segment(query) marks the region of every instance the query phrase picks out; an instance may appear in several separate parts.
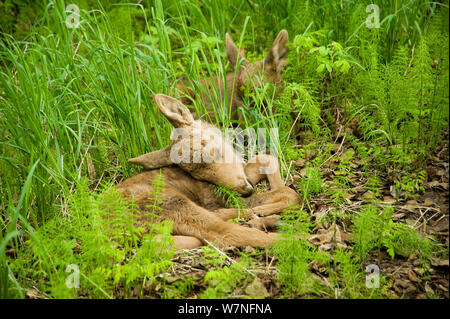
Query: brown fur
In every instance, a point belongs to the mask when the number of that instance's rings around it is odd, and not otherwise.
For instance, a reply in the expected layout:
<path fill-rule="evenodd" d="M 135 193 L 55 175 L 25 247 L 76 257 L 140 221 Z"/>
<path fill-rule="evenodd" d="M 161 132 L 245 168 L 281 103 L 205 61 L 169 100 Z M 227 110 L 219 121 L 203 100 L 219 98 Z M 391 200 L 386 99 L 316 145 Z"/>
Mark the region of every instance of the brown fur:
<path fill-rule="evenodd" d="M 269 216 L 280 212 L 289 205 L 299 203 L 298 195 L 291 189 L 284 186 L 281 180 L 278 160 L 271 155 L 258 155 L 248 164 L 244 166 L 243 162 L 224 163 L 225 156 L 231 154 L 220 154 L 220 152 L 235 152 L 229 145 L 214 150 L 219 154 L 213 163 L 201 163 L 173 164 L 169 155 L 174 142 L 164 149 L 129 160 L 148 169 L 120 183 L 117 187 L 127 198 L 133 198 L 139 205 L 142 220 L 150 219 L 147 206 L 154 203 L 149 198 L 153 181 L 161 171 L 165 186 L 162 198 L 162 211 L 158 213 L 160 220 L 169 220 L 173 222 L 173 236 L 176 248 L 180 249 L 197 247 L 208 242 L 213 242 L 221 247 L 230 245 L 237 246 L 269 247 L 274 244 L 278 234 L 264 232 L 260 230 L 274 225 L 280 218 Z M 227 220 L 238 217 L 239 211 L 235 208 L 226 208 L 222 200 L 215 195 L 211 184 L 228 186 L 242 194 L 248 195 L 253 192 L 253 186 L 264 178 L 268 178 L 272 190 L 265 193 L 254 194 L 244 199 L 247 207 L 240 216 L 250 220 L 258 228 L 249 228 Z M 195 131 L 191 127 L 196 123 L 185 106 L 177 100 L 159 93 L 155 99 L 162 112 L 176 128 L 182 127 L 190 134 L 188 142 L 191 150 L 195 152 L 195 145 L 191 142 Z M 216 129 L 210 125 L 206 125 L 201 127 L 210 133 L 211 128 Z M 264 168 L 274 167 L 269 174 L 264 173 Z M 207 144 L 202 142 L 202 149 Z"/>
<path fill-rule="evenodd" d="M 225 79 L 226 83 L 221 79 L 214 77 L 200 80 L 200 91 L 207 108 L 211 110 L 213 105 L 224 105 L 223 101 L 225 90 L 228 97 L 232 97 L 228 104 L 231 104 L 230 113 L 233 120 L 240 119 L 240 115 L 237 111 L 243 104 L 243 92 L 240 88 L 250 86 L 249 88 L 258 87 L 269 82 L 276 86 L 280 85 L 282 81 L 281 74 L 287 58 L 288 52 L 288 34 L 286 30 L 282 30 L 275 39 L 271 47 L 268 51 L 265 59 L 252 63 L 246 60 L 243 48 L 239 51 L 227 32 L 226 37 L 226 53 L 229 61 L 233 68 L 233 71 L 227 73 Z M 181 95 L 181 101 L 185 104 L 191 104 L 195 97 L 195 93 L 188 85 L 187 81 L 183 81 L 176 86 Z M 212 121 L 215 122 L 215 115 L 209 110 L 208 114 Z M 219 88 L 220 95 L 216 97 L 214 93 L 214 88 Z M 213 102 L 209 97 L 214 97 Z"/>

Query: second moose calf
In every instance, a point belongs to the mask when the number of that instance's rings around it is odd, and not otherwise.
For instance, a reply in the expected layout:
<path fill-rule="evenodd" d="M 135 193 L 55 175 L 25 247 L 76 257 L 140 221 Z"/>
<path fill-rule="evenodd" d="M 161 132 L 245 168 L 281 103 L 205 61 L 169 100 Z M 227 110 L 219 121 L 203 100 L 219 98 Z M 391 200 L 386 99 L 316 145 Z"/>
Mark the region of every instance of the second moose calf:
<path fill-rule="evenodd" d="M 216 115 L 213 111 L 215 106 L 220 108 L 225 105 L 225 112 L 233 120 L 240 120 L 241 118 L 238 109 L 244 105 L 243 101 L 244 93 L 241 88 L 249 86 L 250 88 L 259 87 L 269 82 L 276 86 L 280 85 L 282 81 L 281 75 L 288 55 L 289 50 L 287 45 L 288 41 L 288 32 L 285 30 L 281 30 L 273 42 L 264 59 L 252 63 L 245 59 L 245 54 L 243 49 L 239 50 L 227 32 L 226 37 L 226 54 L 229 62 L 233 68 L 233 71 L 228 72 L 225 77 L 225 84 L 223 79 L 216 76 L 211 78 L 205 78 L 200 80 L 198 92 L 202 92 L 202 98 L 204 101 L 210 118 L 213 123 L 216 121 Z M 181 101 L 188 106 L 199 93 L 195 93 L 188 85 L 187 81 L 183 81 L 178 84 L 177 88 L 181 95 Z M 227 97 L 225 100 L 225 93 Z"/>

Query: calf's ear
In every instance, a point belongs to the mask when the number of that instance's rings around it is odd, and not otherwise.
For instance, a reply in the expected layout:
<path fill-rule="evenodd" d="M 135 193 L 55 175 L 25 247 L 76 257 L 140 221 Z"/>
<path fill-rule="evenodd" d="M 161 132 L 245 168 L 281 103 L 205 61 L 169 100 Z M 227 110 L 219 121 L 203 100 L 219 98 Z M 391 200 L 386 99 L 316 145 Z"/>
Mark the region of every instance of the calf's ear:
<path fill-rule="evenodd" d="M 194 119 L 189 109 L 178 100 L 172 97 L 162 94 L 156 94 L 155 99 L 156 103 L 161 111 L 164 115 L 174 127 L 184 127 L 192 125 L 194 121 Z"/>
<path fill-rule="evenodd" d="M 280 74 L 286 62 L 289 50 L 287 46 L 288 40 L 289 42 L 288 36 L 288 32 L 282 29 L 275 39 L 272 45 L 268 51 L 267 55 L 264 61 L 264 68 L 272 68 L 276 72 Z"/>
<path fill-rule="evenodd" d="M 134 158 L 128 159 L 128 162 L 138 165 L 142 166 L 147 169 L 154 169 L 169 166 L 173 163 L 170 158 L 170 154 L 171 144 L 169 146 L 163 149 L 145 154 Z"/>
<path fill-rule="evenodd" d="M 241 59 L 245 59 L 245 55 L 244 50 L 245 49 L 241 48 L 240 52 L 237 47 L 232 40 L 228 33 L 226 33 L 226 51 L 227 57 L 234 69 Z"/>

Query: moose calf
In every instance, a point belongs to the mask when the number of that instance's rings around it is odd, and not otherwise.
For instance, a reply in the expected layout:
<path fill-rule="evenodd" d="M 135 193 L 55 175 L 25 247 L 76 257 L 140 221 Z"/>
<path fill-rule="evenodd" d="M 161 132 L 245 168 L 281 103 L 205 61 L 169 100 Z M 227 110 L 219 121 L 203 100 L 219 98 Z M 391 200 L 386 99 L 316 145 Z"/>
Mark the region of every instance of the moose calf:
<path fill-rule="evenodd" d="M 270 226 L 280 219 L 277 214 L 289 206 L 298 203 L 299 199 L 295 191 L 283 185 L 279 170 L 279 162 L 275 157 L 268 155 L 257 155 L 246 165 L 218 128 L 210 124 L 194 119 L 188 108 L 176 99 L 162 94 L 156 94 L 155 100 L 161 112 L 176 129 L 180 137 L 165 148 L 129 160 L 129 162 L 143 166 L 145 170 L 141 173 L 123 181 L 117 187 L 126 198 L 133 199 L 138 203 L 142 219 L 147 221 L 151 218 L 147 207 L 153 203 L 149 198 L 153 182 L 161 172 L 165 187 L 163 192 L 161 210 L 158 214 L 161 220 L 173 221 L 173 234 L 174 244 L 177 249 L 190 249 L 212 242 L 220 247 L 229 246 L 238 246 L 267 247 L 273 245 L 278 235 L 274 233 L 267 233 L 257 228 L 265 225 Z M 227 186 L 243 195 L 248 195 L 245 199 L 246 207 L 240 215 L 258 227 L 250 228 L 227 220 L 238 217 L 239 212 L 238 208 L 226 208 L 222 200 L 216 196 L 211 184 Z M 252 194 L 255 186 L 262 178 L 267 178 L 270 184 L 271 190 L 264 193 Z M 180 154 L 189 155 L 179 162 Z"/>
<path fill-rule="evenodd" d="M 241 114 L 237 110 L 243 106 L 243 100 L 244 92 L 240 88 L 250 86 L 250 88 L 259 87 L 269 82 L 276 86 L 280 85 L 282 81 L 281 74 L 287 58 L 289 50 L 287 46 L 288 41 L 288 33 L 285 29 L 278 34 L 264 59 L 253 63 L 246 60 L 243 48 L 240 52 L 227 32 L 226 37 L 226 53 L 228 60 L 233 68 L 233 71 L 227 73 L 225 79 L 225 84 L 223 79 L 216 77 L 200 80 L 200 90 L 207 109 L 212 122 L 216 122 L 216 114 L 213 113 L 214 105 L 218 106 L 227 105 L 226 111 L 232 120 L 241 120 Z M 186 81 L 183 81 L 176 86 L 182 96 L 181 101 L 185 104 L 191 104 L 195 94 L 193 90 L 189 88 Z M 224 95 L 226 91 L 228 104 L 224 103 Z M 214 88 L 218 89 L 218 96 L 214 92 Z"/>

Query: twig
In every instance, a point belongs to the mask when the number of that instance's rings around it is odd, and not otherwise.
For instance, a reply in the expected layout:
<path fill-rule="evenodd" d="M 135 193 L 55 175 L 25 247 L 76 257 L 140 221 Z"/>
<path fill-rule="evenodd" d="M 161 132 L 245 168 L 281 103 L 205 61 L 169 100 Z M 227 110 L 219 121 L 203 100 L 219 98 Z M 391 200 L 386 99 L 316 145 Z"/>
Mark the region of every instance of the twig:
<path fill-rule="evenodd" d="M 273 256 L 269 264 L 266 268 L 266 274 L 267 274 L 269 270 L 272 263 L 276 257 L 274 256 Z"/>
<path fill-rule="evenodd" d="M 288 170 L 286 174 L 286 177 L 284 183 L 285 185 L 289 176 L 290 171 L 292 164 L 293 161 L 291 160 L 289 165 Z"/>
<path fill-rule="evenodd" d="M 423 218 L 425 214 L 429 211 L 429 208 L 422 213 L 422 211 L 419 207 L 419 210 L 421 214 L 421 215 L 416 221 L 413 226 L 414 228 L 421 219 L 422 218 Z"/>
<path fill-rule="evenodd" d="M 226 257 L 229 261 L 233 263 L 237 263 L 236 261 L 231 258 L 218 248 L 207 240 L 205 238 L 204 240 L 205 242 L 221 254 Z M 241 265 L 242 268 L 249 273 L 255 276 L 255 274 L 251 271 Z"/>
<path fill-rule="evenodd" d="M 403 268 L 404 265 L 403 264 L 401 265 L 391 274 L 392 276 L 396 273 L 402 268 Z"/>
<path fill-rule="evenodd" d="M 298 120 L 300 115 L 301 115 L 303 109 L 306 103 L 307 102 L 305 102 L 302 107 L 297 116 L 292 126 L 291 127 L 286 140 L 289 140 L 289 138 L 292 132 L 292 130 Z"/>
<path fill-rule="evenodd" d="M 339 154 L 341 148 L 345 140 L 345 136 L 344 136 L 342 141 L 336 153 L 330 156 L 328 159 L 321 163 L 322 164 L 318 167 L 322 167 L 322 165 L 323 165 L 328 161 L 335 156 Z M 342 125 L 339 131 L 338 136 L 339 137 L 340 132 L 342 128 Z M 337 137 L 336 140 L 334 141 L 337 141 Z"/>

